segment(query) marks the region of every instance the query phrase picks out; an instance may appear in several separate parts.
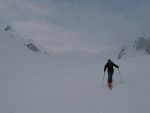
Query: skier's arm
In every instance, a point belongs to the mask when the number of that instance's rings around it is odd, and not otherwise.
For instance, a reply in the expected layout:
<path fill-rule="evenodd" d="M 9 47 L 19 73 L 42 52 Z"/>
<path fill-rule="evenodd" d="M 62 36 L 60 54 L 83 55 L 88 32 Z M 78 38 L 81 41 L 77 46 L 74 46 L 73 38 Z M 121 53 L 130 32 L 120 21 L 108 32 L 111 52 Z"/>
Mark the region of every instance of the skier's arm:
<path fill-rule="evenodd" d="M 106 71 L 107 65 L 107 63 L 104 67 L 104 73 Z"/>
<path fill-rule="evenodd" d="M 119 68 L 119 66 L 113 63 L 113 66 L 117 68 Z"/>

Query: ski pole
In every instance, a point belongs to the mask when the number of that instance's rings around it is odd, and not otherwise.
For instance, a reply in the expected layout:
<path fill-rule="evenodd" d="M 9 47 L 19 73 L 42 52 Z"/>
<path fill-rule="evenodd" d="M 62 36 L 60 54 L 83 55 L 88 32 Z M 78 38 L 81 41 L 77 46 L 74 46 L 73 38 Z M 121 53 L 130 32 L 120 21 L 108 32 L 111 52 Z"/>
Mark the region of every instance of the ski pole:
<path fill-rule="evenodd" d="M 102 85 L 104 85 L 105 73 L 105 71 L 102 79 Z"/>
<path fill-rule="evenodd" d="M 103 77 L 103 81 L 104 83 L 105 72 L 104 73 Z"/>
<path fill-rule="evenodd" d="M 121 81 L 119 82 L 123 83 L 121 74 L 119 68 L 118 68 L 120 79 Z"/>

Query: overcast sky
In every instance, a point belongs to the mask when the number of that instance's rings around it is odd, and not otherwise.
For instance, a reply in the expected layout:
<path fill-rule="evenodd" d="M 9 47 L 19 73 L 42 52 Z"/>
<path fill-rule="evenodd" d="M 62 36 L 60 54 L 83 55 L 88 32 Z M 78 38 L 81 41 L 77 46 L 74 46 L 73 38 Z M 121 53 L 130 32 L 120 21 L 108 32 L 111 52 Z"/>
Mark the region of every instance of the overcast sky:
<path fill-rule="evenodd" d="M 2 30 L 5 26 L 9 25 L 13 27 L 19 34 L 25 38 L 32 38 L 36 42 L 40 44 L 46 48 L 53 50 L 57 52 L 61 52 L 71 50 L 83 50 L 91 52 L 95 52 L 107 49 L 113 48 L 117 48 L 126 44 L 130 42 L 140 35 L 145 34 L 150 37 L 150 0 L 0 0 L 0 29 Z"/>

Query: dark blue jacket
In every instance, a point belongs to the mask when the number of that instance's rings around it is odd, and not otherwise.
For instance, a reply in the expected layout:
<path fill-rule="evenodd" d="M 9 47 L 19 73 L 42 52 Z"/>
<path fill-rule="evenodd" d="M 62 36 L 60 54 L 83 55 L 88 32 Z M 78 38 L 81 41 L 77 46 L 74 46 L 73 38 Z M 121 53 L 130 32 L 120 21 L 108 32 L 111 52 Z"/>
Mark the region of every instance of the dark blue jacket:
<path fill-rule="evenodd" d="M 114 71 L 114 68 L 113 67 L 119 68 L 120 67 L 112 62 L 107 62 L 104 67 L 104 72 L 105 72 L 107 68 L 107 71 Z"/>

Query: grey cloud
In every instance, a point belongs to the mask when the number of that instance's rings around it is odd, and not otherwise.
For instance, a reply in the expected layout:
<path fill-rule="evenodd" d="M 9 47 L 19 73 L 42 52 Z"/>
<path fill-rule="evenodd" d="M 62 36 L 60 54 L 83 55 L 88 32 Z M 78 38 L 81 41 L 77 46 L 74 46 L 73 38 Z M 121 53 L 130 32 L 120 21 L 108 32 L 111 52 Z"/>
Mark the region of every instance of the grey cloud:
<path fill-rule="evenodd" d="M 34 38 L 32 39 L 36 41 L 49 48 L 55 49 L 57 51 L 61 51 L 77 49 L 95 51 L 99 51 L 103 49 L 110 48 L 115 48 L 125 44 L 132 40 L 134 38 L 138 36 L 142 33 L 145 33 L 149 35 L 149 21 L 150 17 L 149 10 L 150 2 L 145 0 L 142 1 L 138 0 L 133 1 L 133 0 L 120 1 L 120 0 L 109 1 L 103 0 L 69 0 L 31 0 L 33 1 L 27 0 L 15 0 L 11 1 L 7 0 L 3 1 L 1 0 L 0 9 L 0 14 L 5 16 L 0 19 L 1 23 L 3 20 L 7 24 L 14 26 L 17 31 L 25 37 Z"/>

